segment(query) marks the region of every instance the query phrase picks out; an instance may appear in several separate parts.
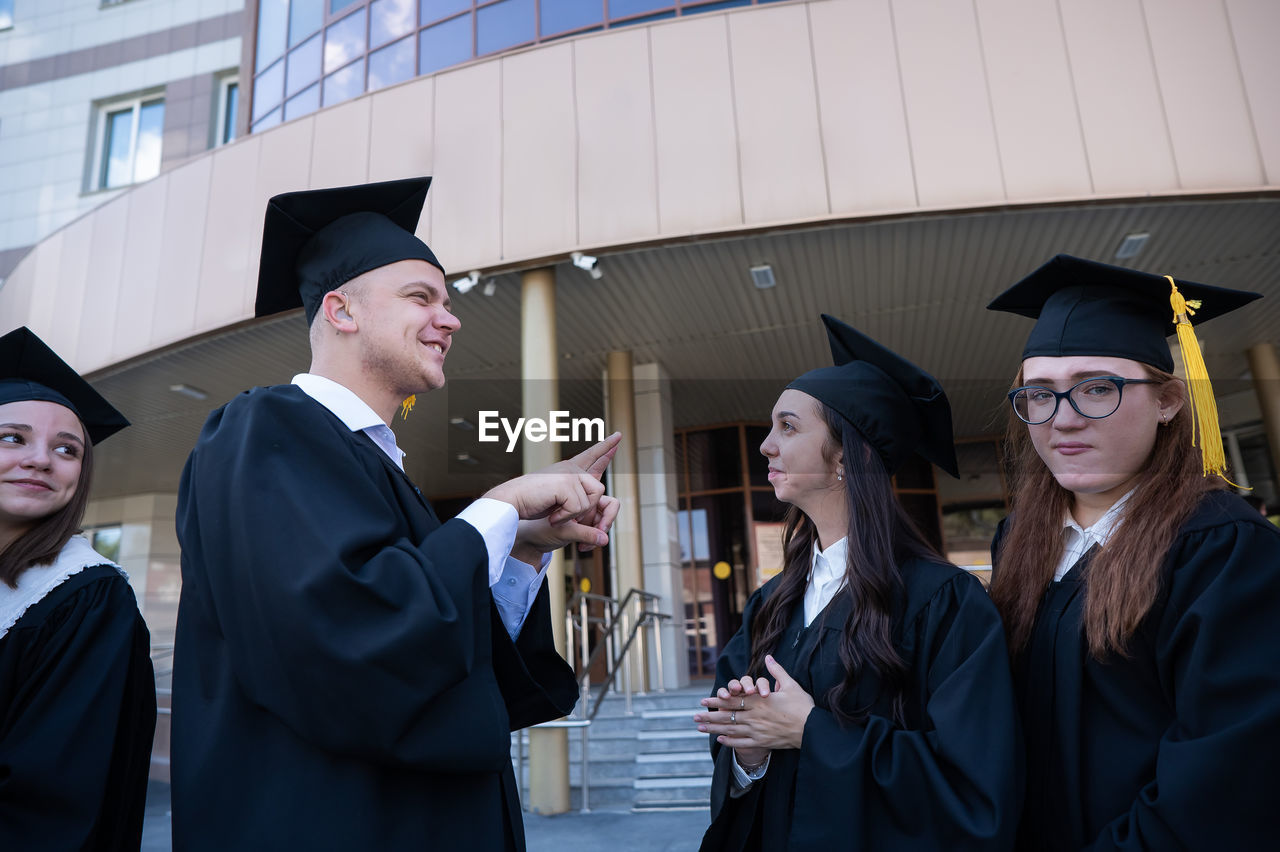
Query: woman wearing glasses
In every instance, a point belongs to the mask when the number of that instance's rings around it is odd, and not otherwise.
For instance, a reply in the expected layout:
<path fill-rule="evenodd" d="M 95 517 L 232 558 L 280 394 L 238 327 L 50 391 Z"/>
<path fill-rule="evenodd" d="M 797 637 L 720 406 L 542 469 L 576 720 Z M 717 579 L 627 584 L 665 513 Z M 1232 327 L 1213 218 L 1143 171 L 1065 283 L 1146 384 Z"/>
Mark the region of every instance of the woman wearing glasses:
<path fill-rule="evenodd" d="M 1178 333 L 1192 387 L 1175 377 L 1166 337 L 1193 312 L 1200 323 L 1257 299 L 1257 294 L 1204 286 L 1059 255 L 997 298 L 989 307 L 1036 318 L 1010 398 L 1013 508 L 993 542 L 993 597 L 1003 616 L 1013 662 L 1027 751 L 1027 791 L 1017 843 L 1022 850 L 1133 849 L 1270 849 L 1280 834 L 1273 773 L 1280 755 L 1280 643 L 1274 634 L 1280 617 L 1280 533 L 1228 490 L 1212 395 L 1189 323 Z"/>

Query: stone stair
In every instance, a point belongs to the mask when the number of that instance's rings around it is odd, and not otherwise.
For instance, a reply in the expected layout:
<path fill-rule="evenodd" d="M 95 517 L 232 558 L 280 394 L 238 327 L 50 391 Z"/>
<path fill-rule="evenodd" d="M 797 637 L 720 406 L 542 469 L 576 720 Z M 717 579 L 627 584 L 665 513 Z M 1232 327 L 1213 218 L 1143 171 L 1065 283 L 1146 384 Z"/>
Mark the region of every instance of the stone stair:
<path fill-rule="evenodd" d="M 707 735 L 698 732 L 691 717 L 699 708 L 699 700 L 709 693 L 709 685 L 699 684 L 690 688 L 632 696 L 632 713 L 627 715 L 624 697 L 609 694 L 588 731 L 589 807 L 593 810 L 653 811 L 668 810 L 704 810 L 708 808 L 713 765 L 709 756 Z M 571 808 L 581 808 L 581 730 L 570 728 L 568 732 L 570 759 Z M 526 744 L 523 780 L 527 786 L 528 770 Z M 517 739 L 513 736 L 513 761 Z"/>

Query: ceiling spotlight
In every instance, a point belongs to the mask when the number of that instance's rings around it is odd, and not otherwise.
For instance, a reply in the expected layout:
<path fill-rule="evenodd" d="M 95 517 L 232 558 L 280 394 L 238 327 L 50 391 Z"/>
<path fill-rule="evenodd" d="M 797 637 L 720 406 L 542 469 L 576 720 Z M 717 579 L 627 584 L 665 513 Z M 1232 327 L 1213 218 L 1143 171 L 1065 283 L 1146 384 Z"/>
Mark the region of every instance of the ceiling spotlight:
<path fill-rule="evenodd" d="M 1132 233 L 1125 236 L 1115 252 L 1115 258 L 1123 260 L 1134 258 L 1141 252 L 1150 236 L 1149 233 L 1141 232 L 1143 233 Z"/>
<path fill-rule="evenodd" d="M 464 453 L 457 453 L 454 457 L 457 462 L 467 465 L 478 465 L 479 461 L 473 457 L 468 453 L 462 452 Z"/>
<path fill-rule="evenodd" d="M 483 295 L 487 297 L 492 297 L 496 291 L 496 282 L 491 278 L 486 281 L 482 288 Z"/>
<path fill-rule="evenodd" d="M 603 273 L 599 266 L 599 261 L 595 256 L 587 255 L 581 252 L 572 252 L 571 259 L 574 266 L 587 272 L 593 280 L 598 280 L 602 278 Z"/>
<path fill-rule="evenodd" d="M 465 277 L 455 281 L 451 284 L 459 293 L 464 294 L 468 292 L 478 284 L 480 278 L 480 274 L 478 270 L 473 270 Z"/>
<path fill-rule="evenodd" d="M 470 431 L 474 430 L 474 425 L 464 417 L 452 417 L 449 421 L 450 425 L 464 431 Z"/>
<path fill-rule="evenodd" d="M 767 264 L 762 264 L 750 267 L 749 271 L 753 282 L 756 288 L 761 290 L 776 287 L 776 280 L 771 266 Z"/>
<path fill-rule="evenodd" d="M 169 386 L 169 391 L 197 400 L 205 400 L 208 396 L 207 392 L 195 387 L 180 383 Z"/>

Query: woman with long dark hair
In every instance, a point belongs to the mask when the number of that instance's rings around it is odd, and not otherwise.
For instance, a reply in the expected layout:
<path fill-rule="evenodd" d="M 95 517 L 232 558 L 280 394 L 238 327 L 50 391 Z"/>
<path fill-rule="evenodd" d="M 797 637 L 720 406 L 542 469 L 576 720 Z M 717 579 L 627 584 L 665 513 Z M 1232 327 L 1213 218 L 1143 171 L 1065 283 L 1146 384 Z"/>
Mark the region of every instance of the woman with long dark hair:
<path fill-rule="evenodd" d="M 914 452 L 956 475 L 949 403 L 933 377 L 841 322 L 824 316 L 836 366 L 807 372 L 784 389 L 772 414 L 772 430 L 759 449 L 769 460 L 769 478 L 779 499 L 791 505 L 784 527 L 784 570 L 750 597 L 741 626 L 718 662 L 716 690 L 695 719 L 711 736 L 716 767 L 712 791 L 712 823 L 701 846 L 704 850 L 785 849 L 949 850 L 1009 848 L 1019 806 L 1021 753 L 1003 631 L 995 610 L 978 580 L 945 561 L 924 539 L 894 495 L 891 476 Z"/>
<path fill-rule="evenodd" d="M 1280 549 L 1280 532 L 1225 487 L 1225 463 L 1208 381 L 1187 316 L 1195 312 L 1200 323 L 1257 299 L 1256 294 L 1209 287 L 1059 255 L 996 299 L 990 307 L 1037 318 L 1012 390 L 1009 435 L 1013 467 L 1012 510 L 993 542 L 993 597 L 1005 620 L 1026 737 L 1028 786 L 1017 846 L 1026 850 L 1275 849 L 1280 829 L 1273 770 L 1280 753 Z M 1176 323 L 1190 386 L 1175 376 L 1167 338 Z"/>
<path fill-rule="evenodd" d="M 149 654 L 149 635 L 124 572 L 78 536 L 88 497 L 94 446 L 129 423 L 29 330 L 22 328 L 0 337 L 0 850 L 138 850 L 156 714 L 154 675 Z"/>

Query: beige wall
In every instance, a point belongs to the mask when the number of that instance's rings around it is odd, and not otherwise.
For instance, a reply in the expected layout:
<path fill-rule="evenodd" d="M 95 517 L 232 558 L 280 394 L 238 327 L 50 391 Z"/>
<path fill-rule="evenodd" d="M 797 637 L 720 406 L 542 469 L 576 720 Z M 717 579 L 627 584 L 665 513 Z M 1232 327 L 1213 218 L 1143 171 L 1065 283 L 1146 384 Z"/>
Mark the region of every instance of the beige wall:
<path fill-rule="evenodd" d="M 452 271 L 502 268 L 567 254 L 697 235 L 896 213 L 1129 196 L 1251 191 L 1280 188 L 1279 5 L 1269 0 L 816 0 L 685 18 L 580 37 L 471 64 L 366 96 L 215 150 L 117 198 L 42 242 L 0 288 L 0 331 L 27 323 L 81 370 L 91 370 L 251 316 L 264 200 L 281 191 L 430 173 L 437 177 L 420 231 Z"/>

